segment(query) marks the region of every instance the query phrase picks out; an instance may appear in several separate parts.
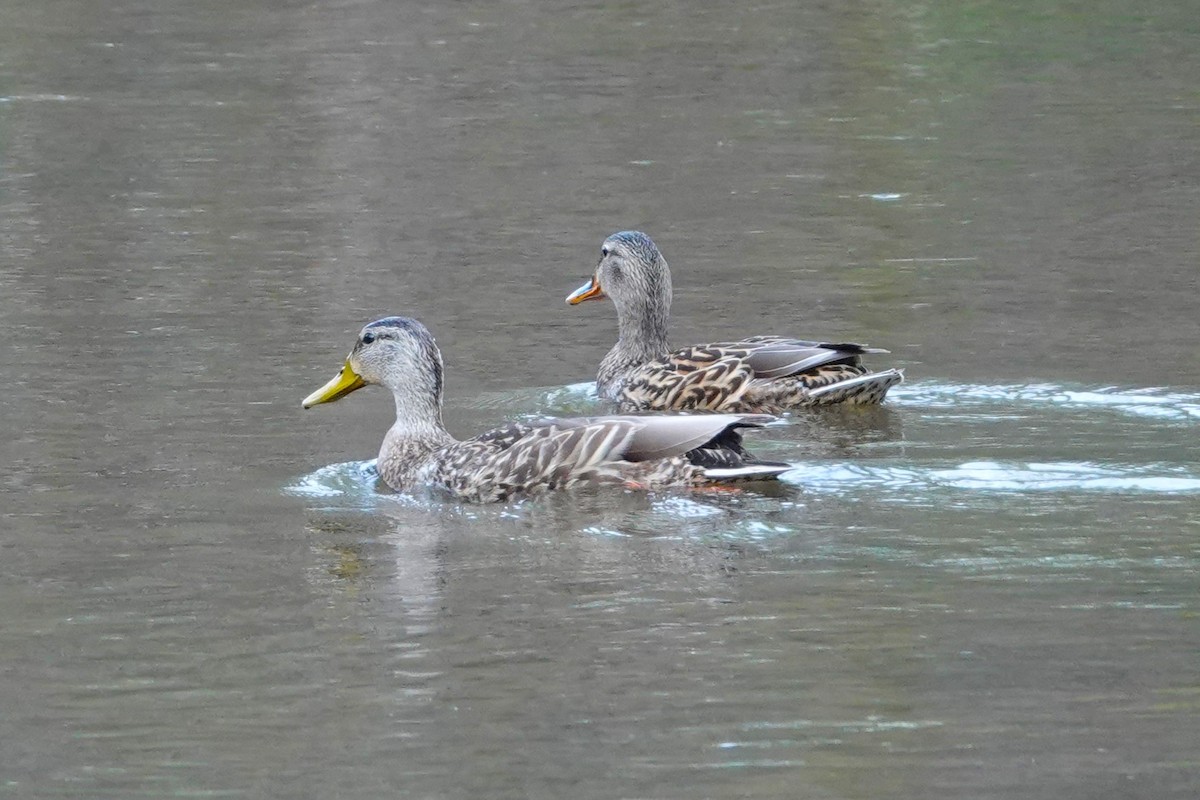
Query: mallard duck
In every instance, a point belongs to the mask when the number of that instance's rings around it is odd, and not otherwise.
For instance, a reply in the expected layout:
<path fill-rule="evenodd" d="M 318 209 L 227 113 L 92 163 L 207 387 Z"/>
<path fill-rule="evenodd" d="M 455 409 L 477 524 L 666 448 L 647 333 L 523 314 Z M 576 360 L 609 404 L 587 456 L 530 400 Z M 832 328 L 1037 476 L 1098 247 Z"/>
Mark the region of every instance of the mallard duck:
<path fill-rule="evenodd" d="M 897 368 L 873 373 L 861 365 L 861 354 L 889 352 L 855 343 L 826 343 L 775 336 L 754 336 L 738 341 L 696 345 L 672 351 L 667 341 L 667 326 L 672 293 L 670 273 L 666 260 L 649 236 L 636 230 L 614 233 L 602 245 L 601 256 L 592 278 L 566 298 L 570 305 L 609 297 L 617 308 L 619 339 L 602 361 L 596 378 L 599 394 L 623 412 L 682 410 L 692 411 L 778 413 L 795 408 L 835 404 L 879 404 L 889 389 L 904 378 Z"/>
<path fill-rule="evenodd" d="M 380 476 L 394 490 L 404 492 L 425 486 L 437 487 L 460 499 L 479 502 L 498 501 L 587 482 L 624 484 L 636 488 L 655 489 L 735 480 L 773 478 L 790 468 L 787 464 L 755 461 L 742 447 L 739 428 L 759 427 L 773 418 L 764 415 L 732 414 L 713 416 L 608 416 L 515 422 L 460 442 L 447 433 L 442 421 L 443 364 L 440 352 L 430 331 L 416 319 L 393 316 L 373 321 L 363 328 L 343 367 L 333 379 L 303 400 L 304 407 L 335 401 L 366 385 L 379 384 L 393 392 L 397 419 L 384 438 L 376 465 Z"/>

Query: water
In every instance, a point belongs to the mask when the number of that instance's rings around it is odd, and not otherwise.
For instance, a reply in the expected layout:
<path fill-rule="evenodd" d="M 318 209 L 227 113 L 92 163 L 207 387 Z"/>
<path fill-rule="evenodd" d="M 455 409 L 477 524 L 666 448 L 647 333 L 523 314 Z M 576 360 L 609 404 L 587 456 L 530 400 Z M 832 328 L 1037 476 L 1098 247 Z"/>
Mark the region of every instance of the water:
<path fill-rule="evenodd" d="M 761 6 L 449 4 L 16 3 L 0 7 L 0 464 L 0 795 L 16 797 L 1194 797 L 1200 789 L 1200 613 L 1196 592 L 1200 561 L 1200 349 L 1197 345 L 1200 30 L 1190 4 L 990 5 Z M 778 486 L 728 494 L 578 493 L 501 506 L 467 507 L 378 493 L 369 466 L 392 409 L 377 389 L 307 412 L 298 401 L 337 369 L 361 323 L 385 313 L 416 314 L 435 331 L 448 362 L 448 425 L 463 435 L 517 416 L 591 411 L 594 370 L 616 331 L 611 306 L 566 307 L 562 299 L 590 273 L 605 235 L 632 227 L 651 233 L 677 276 L 672 334 L 678 344 L 763 331 L 871 342 L 910 377 L 884 409 L 806 413 L 752 435 L 758 452 L 796 464 Z"/>

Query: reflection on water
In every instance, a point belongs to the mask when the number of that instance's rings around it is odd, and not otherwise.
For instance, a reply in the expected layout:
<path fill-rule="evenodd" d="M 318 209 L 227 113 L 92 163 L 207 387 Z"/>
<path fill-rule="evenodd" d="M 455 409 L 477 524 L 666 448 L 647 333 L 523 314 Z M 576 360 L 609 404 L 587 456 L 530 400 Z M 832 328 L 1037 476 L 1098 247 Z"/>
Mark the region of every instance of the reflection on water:
<path fill-rule="evenodd" d="M 16 797 L 857 798 L 1196 797 L 1200 792 L 1197 576 L 1200 572 L 1200 353 L 1195 340 L 1200 61 L 1194 4 L 990 4 L 334 3 L 13 2 L 0 4 L 0 438 L 0 605 L 0 790 Z M 615 335 L 614 316 L 564 306 L 607 233 L 646 229 L 670 258 L 676 283 L 671 332 L 679 344 L 769 332 L 882 345 L 908 377 L 883 408 L 800 412 L 748 437 L 755 451 L 796 464 L 782 482 L 726 493 L 573 492 L 483 508 L 381 492 L 369 465 L 394 411 L 385 394 L 369 389 L 318 413 L 298 409 L 364 320 L 401 312 L 427 320 L 446 356 L 447 427 L 464 438 L 510 418 L 594 413 L 592 375 Z"/>

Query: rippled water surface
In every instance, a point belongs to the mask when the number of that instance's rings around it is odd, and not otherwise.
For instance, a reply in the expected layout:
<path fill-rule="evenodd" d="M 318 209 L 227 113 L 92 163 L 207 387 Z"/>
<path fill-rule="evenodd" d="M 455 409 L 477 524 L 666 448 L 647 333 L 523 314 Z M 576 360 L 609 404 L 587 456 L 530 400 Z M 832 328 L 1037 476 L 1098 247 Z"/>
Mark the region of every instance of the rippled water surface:
<path fill-rule="evenodd" d="M 1191 4 L 776 4 L 284 3 L 15 1 L 0 6 L 0 464 L 0 797 L 794 798 L 1192 798 L 1200 794 L 1200 323 L 1195 322 L 1200 259 L 1200 24 Z M 335 372 L 361 323 L 388 312 L 417 315 L 435 331 L 447 359 L 447 423 L 462 436 L 514 417 L 592 412 L 594 369 L 616 334 L 611 305 L 562 303 L 592 269 L 603 237 L 627 227 L 649 231 L 669 258 L 676 281 L 672 333 L 677 344 L 768 331 L 873 343 L 909 376 L 884 408 L 801 413 L 752 435 L 757 451 L 795 465 L 778 484 L 707 493 L 582 492 L 480 508 L 378 492 L 371 462 L 393 407 L 380 389 L 305 413 L 298 401 Z"/>

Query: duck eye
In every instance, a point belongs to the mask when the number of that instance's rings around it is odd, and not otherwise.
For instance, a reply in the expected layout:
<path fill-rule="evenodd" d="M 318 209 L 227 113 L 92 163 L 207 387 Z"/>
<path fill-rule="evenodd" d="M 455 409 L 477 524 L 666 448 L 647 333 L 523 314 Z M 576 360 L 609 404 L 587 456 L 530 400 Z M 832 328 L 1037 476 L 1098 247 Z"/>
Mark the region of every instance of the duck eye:
<path fill-rule="evenodd" d="M 376 337 L 374 333 L 368 332 L 362 335 L 361 340 L 363 344 L 369 344 L 373 342 Z"/>

